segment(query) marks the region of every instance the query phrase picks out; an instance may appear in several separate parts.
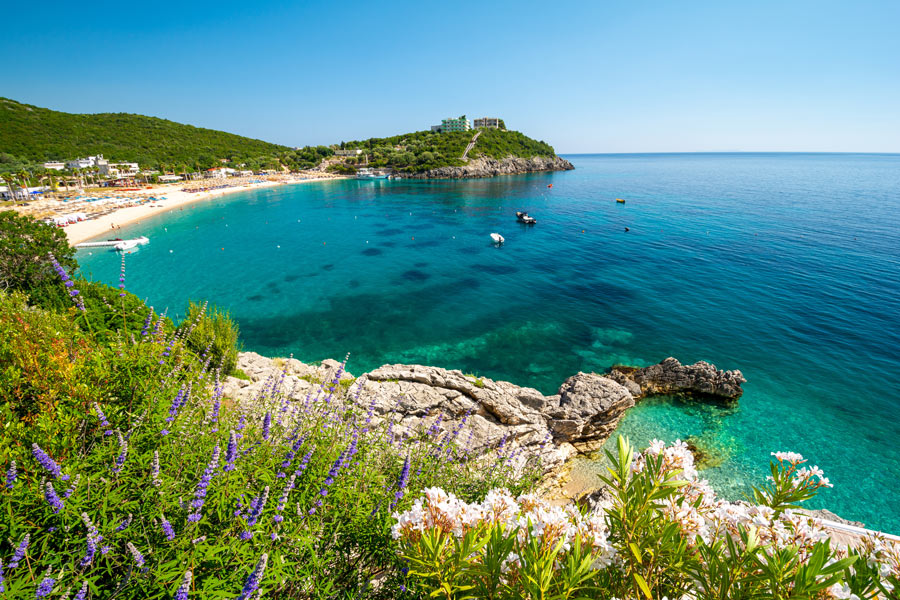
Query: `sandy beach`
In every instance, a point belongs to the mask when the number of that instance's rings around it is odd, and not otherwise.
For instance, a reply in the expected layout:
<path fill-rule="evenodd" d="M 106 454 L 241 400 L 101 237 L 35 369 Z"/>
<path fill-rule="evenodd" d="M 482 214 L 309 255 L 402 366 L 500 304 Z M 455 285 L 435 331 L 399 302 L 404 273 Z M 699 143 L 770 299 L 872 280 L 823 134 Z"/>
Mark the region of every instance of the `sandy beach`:
<path fill-rule="evenodd" d="M 74 245 L 105 234 L 114 234 L 117 227 L 140 222 L 142 220 L 193 203 L 220 197 L 239 192 L 282 185 L 302 184 L 334 179 L 336 177 L 319 177 L 315 178 L 282 178 L 242 183 L 221 188 L 193 192 L 186 191 L 184 182 L 174 184 L 154 186 L 133 197 L 137 200 L 142 200 L 141 204 L 123 207 L 108 213 L 89 219 L 68 224 L 64 229 L 70 244 Z M 74 209 L 58 201 L 44 200 L 39 208 L 44 209 L 51 208 L 56 211 L 63 213 Z M 157 198 L 151 201 L 143 200 L 147 197 Z"/>

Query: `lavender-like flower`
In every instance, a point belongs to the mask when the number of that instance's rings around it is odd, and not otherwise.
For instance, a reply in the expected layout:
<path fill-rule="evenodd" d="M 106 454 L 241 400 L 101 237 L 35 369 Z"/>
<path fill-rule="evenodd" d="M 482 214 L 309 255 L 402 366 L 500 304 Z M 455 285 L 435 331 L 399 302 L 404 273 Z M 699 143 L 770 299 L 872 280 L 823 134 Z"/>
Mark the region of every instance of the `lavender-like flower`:
<path fill-rule="evenodd" d="M 247 579 L 240 595 L 236 600 L 248 600 L 256 592 L 260 585 L 267 565 L 268 554 L 263 554 L 254 570 Z"/>
<path fill-rule="evenodd" d="M 123 438 L 120 432 L 117 432 L 119 443 L 120 448 L 120 452 L 115 461 L 115 465 L 111 468 L 113 473 L 118 473 L 121 471 L 127 457 L 128 446 L 128 442 Z"/>
<path fill-rule="evenodd" d="M 269 486 L 265 486 L 263 491 L 251 504 L 252 509 L 247 522 L 248 526 L 252 526 L 256 524 L 267 502 L 270 490 Z"/>
<path fill-rule="evenodd" d="M 190 503 L 196 511 L 188 516 L 188 520 L 195 523 L 201 519 L 201 510 L 204 504 L 210 482 L 218 465 L 220 450 L 220 446 L 217 444 L 214 449 L 212 457 L 198 484 L 194 494 L 195 499 Z"/>
<path fill-rule="evenodd" d="M 135 547 L 133 543 L 129 542 L 126 545 L 126 547 L 132 555 L 138 567 L 143 567 L 145 563 L 144 557 L 139 550 Z"/>
<path fill-rule="evenodd" d="M 45 499 L 52 507 L 54 513 L 59 513 L 64 506 L 63 502 L 57 494 L 51 482 L 47 481 L 45 488 Z"/>
<path fill-rule="evenodd" d="M 11 490 L 14 488 L 15 482 L 17 478 L 17 468 L 16 461 L 12 460 L 8 468 L 6 475 L 6 479 L 5 486 L 7 490 Z"/>
<path fill-rule="evenodd" d="M 166 519 L 165 515 L 162 515 L 161 526 L 167 540 L 171 541 L 175 538 L 175 534 L 174 529 L 170 522 Z"/>
<path fill-rule="evenodd" d="M 81 477 L 79 473 L 75 478 L 69 488 L 67 488 L 63 494 L 63 498 L 68 499 L 76 490 L 80 482 Z"/>
<path fill-rule="evenodd" d="M 44 451 L 40 447 L 37 443 L 33 443 L 32 448 L 32 453 L 36 460 L 49 472 L 57 479 L 67 480 L 68 476 L 62 474 L 60 466 Z"/>
<path fill-rule="evenodd" d="M 125 253 L 122 253 L 121 260 L 121 266 L 119 282 L 120 281 L 119 287 L 120 290 L 119 297 L 125 297 Z"/>
<path fill-rule="evenodd" d="M 226 446 L 225 465 L 222 471 L 231 471 L 235 469 L 234 465 L 237 455 L 237 445 L 235 432 L 232 430 L 230 434 L 228 445 Z"/>
<path fill-rule="evenodd" d="M 262 436 L 265 441 L 269 439 L 271 423 L 271 412 L 267 412 L 264 417 L 262 431 Z"/>
<path fill-rule="evenodd" d="M 94 408 L 100 422 L 101 427 L 110 428 L 111 426 L 107 418 L 100 407 L 98 403 L 94 402 Z M 104 432 L 104 436 L 109 436 L 113 434 L 112 429 L 108 429 Z"/>
<path fill-rule="evenodd" d="M 144 337 L 148 335 L 154 312 L 153 307 L 151 306 L 148 313 L 143 325 L 141 333 L 141 337 Z"/>
<path fill-rule="evenodd" d="M 100 535 L 99 531 L 85 512 L 81 514 L 82 521 L 84 522 L 87 529 L 87 548 L 86 553 L 80 563 L 80 566 L 85 566 L 91 564 L 96 553 L 98 544 L 103 541 L 103 537 Z"/>
<path fill-rule="evenodd" d="M 154 451 L 154 453 L 151 465 L 151 474 L 152 484 L 156 487 L 160 487 L 161 483 L 160 476 L 160 467 L 159 456 L 158 451 Z"/>
<path fill-rule="evenodd" d="M 74 598 L 74 600 L 85 600 L 87 594 L 88 588 L 88 582 L 84 581 L 79 591 Z"/>
<path fill-rule="evenodd" d="M 30 534 L 26 533 L 14 553 L 13 557 L 8 566 L 10 570 L 17 568 L 19 564 L 25 557 L 30 540 Z"/>
<path fill-rule="evenodd" d="M 1 559 L 0 561 L 0 594 L 4 593 L 5 591 L 5 583 L 3 571 L 3 563 Z"/>
<path fill-rule="evenodd" d="M 55 258 L 52 253 L 48 253 L 48 255 L 51 260 L 54 270 L 56 271 L 65 287 L 68 288 L 68 292 L 73 301 L 78 309 L 85 313 L 86 310 L 85 305 L 79 295 L 79 291 L 74 288 L 74 283 L 66 272 L 65 270 Z"/>
<path fill-rule="evenodd" d="M 403 497 L 405 493 L 405 489 L 409 481 L 410 467 L 410 459 L 407 454 L 397 485 L 397 490 L 394 495 L 396 497 L 391 505 L 391 510 L 393 510 Z"/>
<path fill-rule="evenodd" d="M 133 517 L 132 513 L 129 513 L 127 517 L 115 528 L 116 533 L 117 532 L 123 531 L 129 527 L 132 522 Z"/>
<path fill-rule="evenodd" d="M 42 580 L 37 589 L 35 593 L 36 600 L 37 599 L 43 598 L 49 595 L 52 591 L 56 580 L 48 576 Z"/>
<path fill-rule="evenodd" d="M 174 600 L 188 600 L 188 596 L 191 583 L 192 579 L 192 572 L 189 570 L 184 574 L 181 586 L 178 589 L 174 597 Z"/>

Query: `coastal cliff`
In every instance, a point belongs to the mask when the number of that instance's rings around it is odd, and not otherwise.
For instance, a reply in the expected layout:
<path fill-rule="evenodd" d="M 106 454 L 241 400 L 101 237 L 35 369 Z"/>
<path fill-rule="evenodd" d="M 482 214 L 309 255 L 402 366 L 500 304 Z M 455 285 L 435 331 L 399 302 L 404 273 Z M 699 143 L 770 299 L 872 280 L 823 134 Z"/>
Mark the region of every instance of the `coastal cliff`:
<path fill-rule="evenodd" d="M 575 456 L 597 450 L 612 433 L 627 409 L 635 405 L 635 396 L 629 388 L 610 377 L 591 373 L 578 373 L 563 381 L 556 395 L 546 396 L 535 389 L 500 381 L 466 375 L 459 371 L 427 366 L 398 364 L 382 366 L 357 378 L 341 370 L 340 378 L 350 387 L 348 396 L 372 411 L 374 421 L 392 417 L 396 433 L 411 435 L 440 414 L 439 429 L 449 432 L 465 423 L 471 433 L 470 448 L 476 452 L 504 445 L 512 453 L 540 458 L 545 474 L 556 474 Z M 322 393 L 320 383 L 332 381 L 342 367 L 337 361 L 327 360 L 318 365 L 309 365 L 295 359 L 270 359 L 251 352 L 239 354 L 238 366 L 250 379 L 244 380 L 231 377 L 226 379 L 225 395 L 251 410 L 261 390 L 282 379 L 289 398 L 302 401 L 310 394 Z M 734 398 L 734 385 L 739 390 L 743 378 L 739 371 L 722 371 L 705 362 L 684 366 L 672 357 L 644 371 L 641 381 L 651 389 L 665 389 L 667 393 L 694 393 L 700 381 L 707 382 L 698 387 L 704 395 Z"/>
<path fill-rule="evenodd" d="M 410 173 L 405 177 L 419 179 L 444 178 L 480 178 L 523 173 L 573 170 L 574 166 L 567 160 L 557 156 L 551 157 L 543 157 L 538 156 L 530 158 L 509 157 L 500 159 L 481 157 L 471 160 L 463 166 L 446 166 L 416 173 Z"/>

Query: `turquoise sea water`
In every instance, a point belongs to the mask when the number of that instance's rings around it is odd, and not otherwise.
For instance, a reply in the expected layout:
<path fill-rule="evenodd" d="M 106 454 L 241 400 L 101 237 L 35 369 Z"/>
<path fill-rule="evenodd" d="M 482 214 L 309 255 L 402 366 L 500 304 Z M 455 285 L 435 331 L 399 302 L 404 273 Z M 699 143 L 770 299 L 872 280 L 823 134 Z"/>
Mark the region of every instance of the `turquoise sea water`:
<path fill-rule="evenodd" d="M 176 210 L 123 229 L 122 237 L 149 235 L 151 243 L 128 257 L 128 287 L 160 310 L 183 314 L 187 299 L 207 299 L 230 310 L 240 324 L 245 348 L 272 356 L 294 355 L 308 361 L 351 354 L 349 369 L 357 374 L 389 362 L 426 363 L 533 386 L 548 394 L 576 371 L 602 371 L 615 363 L 647 365 L 673 355 L 685 363 L 705 359 L 724 369 L 740 368 L 748 380 L 739 406 L 731 408 L 660 398 L 640 403 L 619 426 L 637 442 L 693 436 L 722 462 L 704 473 L 723 494 L 736 498 L 764 477 L 770 450 L 797 450 L 823 468 L 834 484 L 816 503 L 877 528 L 900 532 L 900 172 L 899 155 L 675 154 L 570 156 L 576 171 L 467 181 L 343 181 L 305 184 L 241 193 Z M 114 252 L 78 252 L 83 270 L 97 279 L 117 284 L 119 260 Z M 516 224 L 514 212 L 524 208 L 540 220 L 534 228 Z M 489 241 L 491 231 L 505 235 L 506 244 L 497 249 Z"/>

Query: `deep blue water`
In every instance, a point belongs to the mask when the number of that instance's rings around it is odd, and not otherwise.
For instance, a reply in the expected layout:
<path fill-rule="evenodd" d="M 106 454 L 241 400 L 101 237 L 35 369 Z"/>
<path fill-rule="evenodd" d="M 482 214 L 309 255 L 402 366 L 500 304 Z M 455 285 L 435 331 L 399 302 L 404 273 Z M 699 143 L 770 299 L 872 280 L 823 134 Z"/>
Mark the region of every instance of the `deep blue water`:
<path fill-rule="evenodd" d="M 229 310 L 240 323 L 244 347 L 271 356 L 292 354 L 304 361 L 351 354 L 349 369 L 357 374 L 388 362 L 426 363 L 533 386 L 548 394 L 576 371 L 602 371 L 615 363 L 647 365 L 673 355 L 685 363 L 705 359 L 724 369 L 740 368 L 749 380 L 737 409 L 663 399 L 648 400 L 629 412 L 620 428 L 638 442 L 690 437 L 717 452 L 722 465 L 704 472 L 721 492 L 736 498 L 764 477 L 770 450 L 795 450 L 823 468 L 834 484 L 816 503 L 877 528 L 900 532 L 900 188 L 900 155 L 744 154 L 572 155 L 576 171 L 467 181 L 345 181 L 303 184 L 237 194 L 168 213 L 122 230 L 123 237 L 149 235 L 151 244 L 128 256 L 128 287 L 158 308 L 182 314 L 188 299 L 207 299 Z M 78 254 L 84 271 L 103 281 L 117 283 L 118 259 L 113 252 Z M 516 224 L 514 210 L 526 209 L 540 220 L 535 228 Z M 498 249 L 490 244 L 490 232 L 503 233 L 507 243 Z"/>

